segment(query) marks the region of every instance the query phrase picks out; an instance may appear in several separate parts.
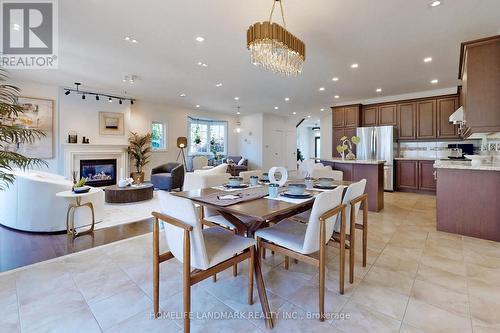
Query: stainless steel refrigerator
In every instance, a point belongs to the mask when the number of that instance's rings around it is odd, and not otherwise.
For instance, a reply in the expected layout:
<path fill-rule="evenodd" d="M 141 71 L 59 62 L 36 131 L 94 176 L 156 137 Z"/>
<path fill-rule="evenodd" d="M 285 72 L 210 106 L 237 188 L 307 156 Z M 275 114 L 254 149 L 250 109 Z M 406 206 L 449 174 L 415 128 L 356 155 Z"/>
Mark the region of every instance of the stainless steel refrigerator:
<path fill-rule="evenodd" d="M 394 191 L 394 183 L 393 179 L 394 171 L 394 158 L 398 148 L 396 140 L 395 129 L 393 126 L 380 126 L 376 127 L 357 127 L 357 135 L 360 139 L 360 143 L 356 146 L 357 156 L 357 160 L 384 160 L 384 190 L 390 191 Z"/>

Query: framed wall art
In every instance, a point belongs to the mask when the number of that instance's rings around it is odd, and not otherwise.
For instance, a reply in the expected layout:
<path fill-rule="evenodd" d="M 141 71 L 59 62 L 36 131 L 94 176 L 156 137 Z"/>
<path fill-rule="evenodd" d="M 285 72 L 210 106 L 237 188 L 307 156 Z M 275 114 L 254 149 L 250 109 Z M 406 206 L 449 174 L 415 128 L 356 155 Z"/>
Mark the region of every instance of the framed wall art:
<path fill-rule="evenodd" d="M 99 135 L 109 135 L 124 136 L 124 113 L 104 112 L 99 112 Z"/>

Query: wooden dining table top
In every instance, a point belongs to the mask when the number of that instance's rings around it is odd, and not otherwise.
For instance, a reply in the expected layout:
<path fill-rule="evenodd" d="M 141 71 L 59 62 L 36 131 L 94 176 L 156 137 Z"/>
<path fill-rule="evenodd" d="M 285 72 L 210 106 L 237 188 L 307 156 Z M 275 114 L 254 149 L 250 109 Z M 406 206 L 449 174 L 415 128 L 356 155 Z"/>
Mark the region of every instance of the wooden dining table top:
<path fill-rule="evenodd" d="M 288 213 L 297 210 L 298 207 L 305 206 L 311 206 L 314 201 L 314 194 L 313 197 L 309 200 L 297 203 L 288 202 L 280 200 L 270 199 L 264 197 L 247 201 L 237 203 L 227 206 L 221 206 L 204 202 L 199 202 L 201 205 L 232 214 L 245 216 L 260 221 L 272 220 L 274 218 Z M 222 190 L 211 188 L 203 188 L 205 189 L 188 190 L 190 191 L 172 192 L 173 196 L 174 195 L 192 200 L 196 202 L 198 198 L 216 193 L 232 194 L 236 192 L 227 192 Z M 349 181 L 335 181 L 334 185 L 340 185 L 347 186 L 353 183 Z M 313 194 L 322 193 L 319 190 L 306 190 L 314 193 Z"/>

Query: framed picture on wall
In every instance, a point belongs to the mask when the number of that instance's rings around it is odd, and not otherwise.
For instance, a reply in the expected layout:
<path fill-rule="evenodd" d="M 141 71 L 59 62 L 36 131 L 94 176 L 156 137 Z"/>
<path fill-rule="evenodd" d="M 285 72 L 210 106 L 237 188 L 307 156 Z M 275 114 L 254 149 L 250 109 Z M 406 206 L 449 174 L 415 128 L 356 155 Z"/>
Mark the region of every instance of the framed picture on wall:
<path fill-rule="evenodd" d="M 124 113 L 104 112 L 99 112 L 99 135 L 111 135 L 124 136 Z"/>
<path fill-rule="evenodd" d="M 26 144 L 8 147 L 7 149 L 31 158 L 49 159 L 53 158 L 53 107 L 54 101 L 49 99 L 34 98 L 28 97 L 19 97 L 18 104 L 24 109 L 23 113 L 18 114 L 18 116 L 9 120 L 14 124 L 20 127 L 28 129 L 34 129 L 42 131 L 44 135 L 30 144 Z"/>

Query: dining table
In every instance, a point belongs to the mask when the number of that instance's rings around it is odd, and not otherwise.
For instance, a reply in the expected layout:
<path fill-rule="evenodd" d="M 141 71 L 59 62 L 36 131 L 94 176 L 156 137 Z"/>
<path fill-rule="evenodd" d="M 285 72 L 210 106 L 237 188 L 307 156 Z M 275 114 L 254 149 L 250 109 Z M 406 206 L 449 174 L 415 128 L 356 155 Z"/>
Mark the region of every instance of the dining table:
<path fill-rule="evenodd" d="M 238 190 L 220 187 L 220 186 L 171 193 L 174 195 L 188 199 L 199 205 L 213 209 L 234 225 L 236 234 L 246 237 L 253 238 L 256 231 L 260 228 L 304 212 L 312 208 L 315 196 L 325 190 L 315 188 L 306 190 L 312 194 L 311 198 L 286 200 L 280 196 L 287 188 L 287 184 L 280 188 L 280 195 L 276 198 L 270 198 L 267 194 L 267 184 L 261 184 L 256 187 L 262 187 L 261 194 L 248 200 L 238 200 L 232 204 L 222 203 L 216 200 L 207 200 L 207 198 L 220 197 L 226 195 L 236 195 L 248 191 L 255 190 L 255 187 Z M 273 320 L 268 301 L 261 269 L 260 254 L 257 249 L 254 265 L 254 270 L 259 298 L 265 317 L 266 325 L 270 330 L 273 326 Z M 348 181 L 335 181 L 332 185 L 337 186 L 342 185 L 348 187 L 352 182 Z"/>

